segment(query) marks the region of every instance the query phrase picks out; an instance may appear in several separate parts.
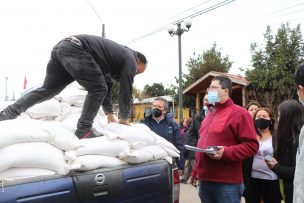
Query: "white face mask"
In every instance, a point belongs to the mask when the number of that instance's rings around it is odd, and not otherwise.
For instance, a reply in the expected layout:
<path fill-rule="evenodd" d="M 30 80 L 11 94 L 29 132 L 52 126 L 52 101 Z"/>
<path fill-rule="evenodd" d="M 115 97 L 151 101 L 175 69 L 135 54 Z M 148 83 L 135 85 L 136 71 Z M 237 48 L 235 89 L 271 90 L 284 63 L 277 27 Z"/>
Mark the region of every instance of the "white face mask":
<path fill-rule="evenodd" d="M 304 101 L 301 101 L 300 97 L 299 96 L 299 101 L 304 107 Z"/>
<path fill-rule="evenodd" d="M 208 107 L 207 106 L 203 106 L 204 111 L 208 111 Z"/>

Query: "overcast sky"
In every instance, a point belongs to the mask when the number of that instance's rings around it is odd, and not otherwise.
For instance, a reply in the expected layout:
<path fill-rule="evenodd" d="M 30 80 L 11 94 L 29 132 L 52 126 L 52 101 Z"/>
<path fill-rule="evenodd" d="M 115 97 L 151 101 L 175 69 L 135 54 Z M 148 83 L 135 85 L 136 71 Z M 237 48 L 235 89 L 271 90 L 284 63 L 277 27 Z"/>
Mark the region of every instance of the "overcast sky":
<path fill-rule="evenodd" d="M 45 75 L 46 66 L 53 46 L 64 37 L 75 34 L 88 34 L 101 35 L 103 22 L 105 25 L 106 37 L 117 42 L 128 46 L 145 54 L 149 62 L 147 72 L 135 77 L 134 85 L 142 90 L 144 85 L 162 82 L 166 87 L 175 83 L 174 77 L 178 77 L 178 36 L 170 37 L 165 28 L 169 24 L 185 17 L 204 10 L 226 0 L 167 0 L 163 1 L 123 0 L 13 0 L 6 1 L 1 0 L 0 13 L 0 33 L 1 38 L 0 53 L 0 101 L 5 97 L 5 77 L 8 77 L 8 96 L 11 98 L 14 90 L 17 98 L 22 89 L 24 77 L 26 74 L 29 88 L 42 82 Z M 276 32 L 282 23 L 289 22 L 292 28 L 304 21 L 304 0 L 236 0 L 224 6 L 192 18 L 193 24 L 190 30 L 182 35 L 182 62 L 183 72 L 188 73 L 185 65 L 194 52 L 198 54 L 211 48 L 215 41 L 224 55 L 228 55 L 233 64 L 231 74 L 240 74 L 239 67 L 250 68 L 250 43 L 255 42 L 262 46 L 264 40 L 263 35 L 268 24 Z M 302 25 L 302 33 L 304 33 L 304 25 Z"/>

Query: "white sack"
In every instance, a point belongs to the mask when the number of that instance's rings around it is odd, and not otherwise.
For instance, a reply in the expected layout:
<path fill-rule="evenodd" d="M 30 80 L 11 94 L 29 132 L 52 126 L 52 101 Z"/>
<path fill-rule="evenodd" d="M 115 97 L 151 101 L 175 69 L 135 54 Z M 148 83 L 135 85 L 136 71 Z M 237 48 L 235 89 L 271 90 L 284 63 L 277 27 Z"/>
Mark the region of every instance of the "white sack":
<path fill-rule="evenodd" d="M 77 114 L 73 114 L 69 115 L 60 122 L 62 126 L 68 129 L 72 132 L 75 132 L 77 128 L 77 124 L 80 117 L 80 113 L 75 113 Z M 93 128 L 98 132 L 100 133 L 102 132 L 102 128 L 107 124 L 107 119 L 105 116 L 103 117 L 98 114 L 97 114 L 93 122 L 92 127 Z"/>
<path fill-rule="evenodd" d="M 108 139 L 104 136 L 95 138 L 87 139 L 81 139 L 80 142 L 80 147 L 79 147 L 75 150 L 76 154 L 76 156 L 87 155 L 91 154 L 92 155 L 101 155 L 115 157 L 119 157 L 119 154 L 124 153 L 126 153 L 130 151 L 131 147 L 129 143 L 123 140 L 117 140 L 119 139 L 114 140 L 110 140 Z"/>
<path fill-rule="evenodd" d="M 26 112 L 30 117 L 34 119 L 39 119 L 50 120 L 60 115 L 61 111 L 61 107 L 58 100 L 54 99 L 51 99 L 38 104 L 37 104 L 26 110 Z"/>
<path fill-rule="evenodd" d="M 65 150 L 69 150 L 74 149 L 79 146 L 79 139 L 70 131 L 66 129 L 56 122 L 50 122 L 38 120 L 30 119 L 14 119 L 12 120 L 0 121 L 0 148 L 3 147 L 18 143 L 31 142 L 47 142 L 55 146 L 60 149 Z"/>
<path fill-rule="evenodd" d="M 122 139 L 128 142 L 135 148 L 140 148 L 145 146 L 154 145 L 156 141 L 155 137 L 148 133 L 141 127 L 136 126 L 139 125 L 144 125 L 142 124 L 138 124 L 130 126 L 119 124 L 114 122 L 109 124 L 104 127 L 105 131 L 103 133 L 111 139 L 117 138 L 115 136 L 115 135 L 121 139 Z"/>
<path fill-rule="evenodd" d="M 168 156 L 167 152 L 160 146 L 155 145 L 153 146 L 148 146 L 141 149 L 144 150 L 152 154 L 153 156 L 153 160 L 156 160 L 163 159 L 167 156 Z"/>
<path fill-rule="evenodd" d="M 58 173 L 64 175 L 68 173 L 68 171 L 65 171 L 65 165 L 66 163 L 64 159 L 64 155 L 63 151 L 47 143 L 41 142 L 32 142 L 28 143 L 20 143 L 0 148 L 0 172 L 6 171 L 11 168 L 38 168 L 47 169 Z"/>
<path fill-rule="evenodd" d="M 127 163 L 115 157 L 96 155 L 84 155 L 78 157 L 68 166 L 70 170 L 82 170 L 80 171 L 93 170 L 102 167 L 112 167 L 119 166 Z"/>
<path fill-rule="evenodd" d="M 49 176 L 57 174 L 53 171 L 47 169 L 37 168 L 11 168 L 1 172 L 0 173 L 0 179 L 8 179 L 12 180 L 28 178 L 40 176 Z"/>
<path fill-rule="evenodd" d="M 143 149 L 131 149 L 131 151 L 125 154 L 121 157 L 120 158 L 128 163 L 134 163 L 132 164 L 138 163 L 142 163 L 147 162 L 153 160 L 153 154 L 150 152 Z"/>
<path fill-rule="evenodd" d="M 62 102 L 69 103 L 67 104 L 73 105 L 77 103 L 78 105 L 82 102 L 83 102 L 87 94 L 87 92 L 86 91 L 75 88 L 73 88 L 67 87 L 69 88 L 65 88 L 61 93 L 54 97 L 57 99 Z"/>
<path fill-rule="evenodd" d="M 173 151 L 177 153 L 178 154 L 180 153 L 178 149 L 170 142 L 168 141 L 164 138 L 158 135 L 152 131 L 150 131 L 151 136 L 153 136 L 156 140 L 156 144 L 163 147 L 164 148 L 168 149 L 169 151 Z"/>

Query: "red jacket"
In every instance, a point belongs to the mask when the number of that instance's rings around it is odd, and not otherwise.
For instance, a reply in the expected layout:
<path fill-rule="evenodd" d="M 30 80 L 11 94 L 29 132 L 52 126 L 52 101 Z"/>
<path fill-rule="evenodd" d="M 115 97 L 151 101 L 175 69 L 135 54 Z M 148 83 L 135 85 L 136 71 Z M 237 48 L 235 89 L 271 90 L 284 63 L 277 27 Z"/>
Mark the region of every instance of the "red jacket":
<path fill-rule="evenodd" d="M 205 148 L 208 146 L 224 146 L 224 152 L 222 158 L 219 160 L 212 159 L 203 153 L 196 153 L 196 165 L 191 175 L 200 180 L 217 182 L 238 184 L 243 182 L 242 169 L 242 160 L 246 159 L 255 155 L 258 150 L 259 146 L 256 136 L 253 120 L 246 109 L 234 104 L 230 98 L 224 103 L 216 103 L 214 112 L 210 109 L 206 117 L 202 123 L 199 132 L 199 138 L 197 146 L 200 148 Z"/>

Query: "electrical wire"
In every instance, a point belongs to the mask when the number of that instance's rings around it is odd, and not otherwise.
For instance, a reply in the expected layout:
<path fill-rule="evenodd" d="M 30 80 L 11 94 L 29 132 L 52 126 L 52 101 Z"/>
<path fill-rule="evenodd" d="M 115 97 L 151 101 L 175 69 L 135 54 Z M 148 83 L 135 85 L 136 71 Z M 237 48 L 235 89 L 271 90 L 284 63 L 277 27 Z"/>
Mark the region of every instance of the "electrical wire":
<path fill-rule="evenodd" d="M 86 1 L 89 5 L 95 14 L 102 24 L 103 24 L 103 20 L 102 19 L 94 7 L 90 2 L 91 1 L 87 0 Z"/>
<path fill-rule="evenodd" d="M 229 3 L 231 3 L 236 0 L 226 0 L 219 3 L 204 9 L 200 11 L 185 17 L 171 23 L 169 24 L 176 24 L 183 21 L 185 19 L 190 18 L 188 17 L 193 18 L 199 15 L 201 15 L 205 13 L 209 12 L 215 9 L 223 6 Z M 167 26 L 167 25 L 163 26 L 162 26 L 154 31 L 153 31 L 149 33 L 134 39 L 126 43 L 126 45 L 128 45 L 138 41 L 152 35 L 164 30 Z M 192 7 L 192 9 L 194 8 L 196 7 Z M 188 8 L 187 10 L 189 10 Z M 173 18 L 172 16 L 171 18 Z"/>

